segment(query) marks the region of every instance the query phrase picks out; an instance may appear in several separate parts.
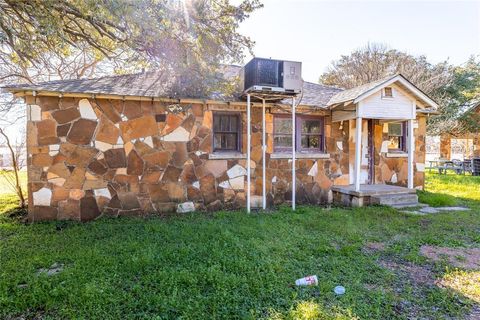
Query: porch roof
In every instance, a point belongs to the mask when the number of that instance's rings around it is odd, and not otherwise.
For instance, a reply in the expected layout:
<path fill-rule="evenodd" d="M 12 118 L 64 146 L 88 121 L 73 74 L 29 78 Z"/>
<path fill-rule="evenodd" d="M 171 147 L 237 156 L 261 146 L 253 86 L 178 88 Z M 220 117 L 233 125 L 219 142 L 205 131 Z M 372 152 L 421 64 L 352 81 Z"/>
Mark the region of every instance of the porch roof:
<path fill-rule="evenodd" d="M 395 83 L 401 86 L 406 91 L 414 96 L 423 103 L 430 107 L 430 110 L 435 110 L 439 107 L 437 103 L 429 97 L 424 92 L 414 85 L 401 74 L 395 74 L 363 85 L 339 92 L 330 99 L 328 103 L 329 107 L 334 107 L 340 104 L 349 102 L 356 103 L 387 86 Z"/>

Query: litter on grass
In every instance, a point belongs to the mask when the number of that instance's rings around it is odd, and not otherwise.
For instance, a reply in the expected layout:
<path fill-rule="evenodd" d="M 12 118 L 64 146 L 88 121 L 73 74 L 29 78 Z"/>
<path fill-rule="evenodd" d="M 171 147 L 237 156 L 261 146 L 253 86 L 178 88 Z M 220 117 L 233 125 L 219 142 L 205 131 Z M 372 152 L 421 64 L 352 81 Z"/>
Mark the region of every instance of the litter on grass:
<path fill-rule="evenodd" d="M 345 288 L 342 286 L 336 286 L 334 289 L 335 294 L 340 295 L 346 294 L 345 293 Z"/>
<path fill-rule="evenodd" d="M 305 286 L 318 285 L 318 279 L 316 275 L 311 275 L 313 276 L 309 276 L 299 279 L 296 280 L 295 283 L 298 286 Z"/>

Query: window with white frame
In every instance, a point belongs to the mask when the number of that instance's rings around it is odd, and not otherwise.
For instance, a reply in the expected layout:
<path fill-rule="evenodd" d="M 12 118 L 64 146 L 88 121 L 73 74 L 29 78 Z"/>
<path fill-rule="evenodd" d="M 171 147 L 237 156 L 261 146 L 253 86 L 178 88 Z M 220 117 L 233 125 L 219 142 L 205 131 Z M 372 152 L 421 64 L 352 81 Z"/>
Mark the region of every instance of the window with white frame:
<path fill-rule="evenodd" d="M 388 124 L 388 142 L 389 140 L 388 149 L 389 152 L 406 152 L 406 131 L 407 122 L 392 122 Z"/>
<path fill-rule="evenodd" d="M 393 98 L 393 88 L 391 87 L 385 87 L 383 90 L 383 92 L 382 97 L 387 98 Z"/>

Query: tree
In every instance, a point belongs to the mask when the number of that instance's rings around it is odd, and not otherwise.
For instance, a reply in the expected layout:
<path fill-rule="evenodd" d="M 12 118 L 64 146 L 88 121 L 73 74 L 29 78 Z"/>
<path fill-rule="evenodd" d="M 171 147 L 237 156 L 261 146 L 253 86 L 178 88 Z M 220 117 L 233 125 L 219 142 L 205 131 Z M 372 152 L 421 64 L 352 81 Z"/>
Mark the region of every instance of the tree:
<path fill-rule="evenodd" d="M 235 62 L 242 59 L 244 49 L 251 50 L 253 42 L 237 32 L 239 23 L 248 17 L 251 12 L 261 6 L 258 0 L 243 0 L 237 5 L 230 4 L 228 0 L 72 0 L 0 0 L 0 85 L 12 82 L 37 82 L 62 79 L 76 79 L 101 75 L 137 71 L 141 68 L 159 70 L 173 82 L 171 96 L 202 96 L 225 85 L 216 71 L 221 63 Z M 0 134 L 9 146 L 11 140 L 6 129 L 24 120 L 23 107 L 6 95 L 0 95 Z M 15 179 L 16 189 L 20 188 L 19 180 Z M 25 202 L 19 193 L 20 201 Z"/>
<path fill-rule="evenodd" d="M 457 121 L 455 126 L 452 131 L 456 134 L 460 134 L 468 132 L 478 133 L 480 130 L 480 115 L 474 108 L 480 105 L 480 59 L 477 60 L 473 55 L 466 63 L 461 66 L 456 67 L 454 73 L 454 81 L 446 90 L 448 91 L 450 99 L 448 102 L 447 109 L 458 109 Z"/>
<path fill-rule="evenodd" d="M 174 96 L 189 92 L 205 93 L 213 88 L 220 79 L 215 75 L 220 63 L 240 61 L 243 56 L 244 49 L 252 49 L 253 41 L 237 32 L 239 23 L 247 18 L 250 13 L 261 6 L 257 0 L 244 0 L 237 6 L 230 4 L 228 0 L 181 0 L 175 1 L 141 0 L 0 0 L 0 61 L 4 64 L 25 70 L 32 66 L 36 68 L 51 61 L 60 61 L 80 52 L 85 53 L 96 62 L 105 58 L 125 72 L 137 70 L 141 67 L 159 70 L 169 74 L 181 83 L 183 92 L 173 92 Z M 21 72 L 14 72 L 3 76 L 3 78 L 13 77 L 28 78 Z"/>
<path fill-rule="evenodd" d="M 363 48 L 356 50 L 349 55 L 342 56 L 339 60 L 332 62 L 329 68 L 320 78 L 320 82 L 330 85 L 335 85 L 347 89 L 373 81 L 398 73 L 402 74 L 439 104 L 441 115 L 431 117 L 426 130 L 431 134 L 438 134 L 452 131 L 457 125 L 457 119 L 465 100 L 461 99 L 463 86 L 468 76 L 459 69 L 453 66 L 446 61 L 435 64 L 429 63 L 425 56 L 415 56 L 393 49 L 381 44 L 369 44 Z"/>
<path fill-rule="evenodd" d="M 8 186 L 10 186 L 17 196 L 19 201 L 19 208 L 26 208 L 26 202 L 21 182 L 19 176 L 19 172 L 25 165 L 22 158 L 23 153 L 25 148 L 25 139 L 21 139 L 19 143 L 13 145 L 9 137 L 4 130 L 0 127 L 0 136 L 4 140 L 10 154 L 11 161 L 12 167 L 12 175 L 5 173 L 0 176 L 6 181 Z"/>

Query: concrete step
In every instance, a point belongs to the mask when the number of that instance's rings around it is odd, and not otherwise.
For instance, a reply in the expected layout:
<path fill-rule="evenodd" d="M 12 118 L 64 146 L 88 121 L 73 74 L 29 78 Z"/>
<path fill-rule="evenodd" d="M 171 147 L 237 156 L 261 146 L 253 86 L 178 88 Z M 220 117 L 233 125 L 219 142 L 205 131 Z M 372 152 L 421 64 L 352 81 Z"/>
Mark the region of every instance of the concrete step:
<path fill-rule="evenodd" d="M 370 200 L 371 204 L 375 204 L 391 206 L 402 207 L 418 205 L 418 196 L 413 193 L 396 193 L 394 194 L 386 194 L 371 196 Z"/>
<path fill-rule="evenodd" d="M 415 203 L 407 203 L 395 205 L 391 205 L 391 207 L 398 209 L 411 208 L 413 207 L 418 208 L 422 208 L 428 206 L 428 205 L 420 203 L 416 202 L 418 203 L 413 202 Z"/>

